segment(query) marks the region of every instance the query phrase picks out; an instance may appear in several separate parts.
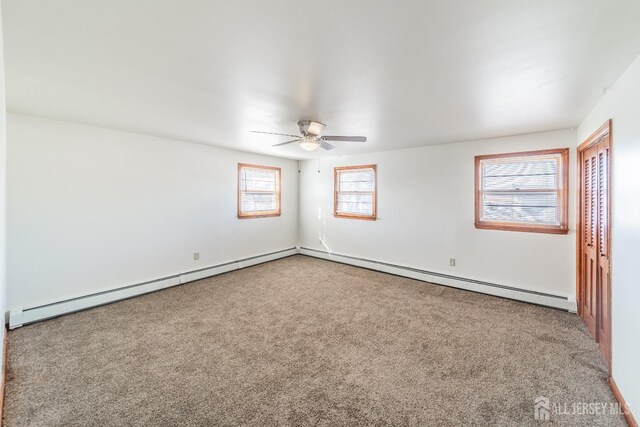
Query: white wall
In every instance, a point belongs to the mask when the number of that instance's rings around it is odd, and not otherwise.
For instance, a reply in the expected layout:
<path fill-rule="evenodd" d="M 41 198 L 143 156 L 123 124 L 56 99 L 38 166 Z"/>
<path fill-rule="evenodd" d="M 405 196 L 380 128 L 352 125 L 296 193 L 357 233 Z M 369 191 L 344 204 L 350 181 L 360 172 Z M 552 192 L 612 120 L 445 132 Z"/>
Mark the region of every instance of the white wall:
<path fill-rule="evenodd" d="M 585 119 L 579 128 L 577 142 L 581 143 L 585 139 L 608 119 L 613 119 L 612 130 L 613 153 L 612 158 L 612 260 L 612 374 L 621 392 L 637 418 L 640 414 L 640 317 L 638 308 L 640 304 L 640 278 L 638 266 L 640 247 L 640 59 L 639 56 L 628 69 Z"/>
<path fill-rule="evenodd" d="M 283 159 L 189 143 L 21 115 L 8 114 L 8 241 L 7 278 L 9 285 L 7 298 L 8 308 L 25 308 L 141 282 L 234 260 L 294 247 L 297 243 L 298 183 L 297 161 Z M 282 217 L 237 220 L 237 165 L 238 161 L 282 167 Z M 200 261 L 193 261 L 194 251 L 200 252 Z"/>
<path fill-rule="evenodd" d="M 474 155 L 575 146 L 575 132 L 568 130 L 529 135 L 374 153 L 365 155 L 335 157 L 304 161 L 301 168 L 300 196 L 301 246 L 417 268 L 567 297 L 575 302 L 575 228 L 574 197 L 570 197 L 570 234 L 556 235 L 474 229 Z M 378 164 L 378 221 L 365 221 L 333 217 L 333 167 L 339 166 L 365 164 Z M 570 154 L 570 177 L 574 176 L 574 153 Z M 450 257 L 456 257 L 456 267 L 449 267 Z M 571 195 L 575 184 L 571 179 Z"/>
<path fill-rule="evenodd" d="M 0 343 L 3 343 L 4 333 L 4 317 L 6 302 L 6 218 L 6 125 L 5 102 L 5 78 L 4 71 L 3 48 L 2 14 L 0 8 L 0 315 L 2 316 L 3 322 L 0 328 Z M 2 367 L 4 362 L 2 352 L 0 349 L 0 367 Z"/>

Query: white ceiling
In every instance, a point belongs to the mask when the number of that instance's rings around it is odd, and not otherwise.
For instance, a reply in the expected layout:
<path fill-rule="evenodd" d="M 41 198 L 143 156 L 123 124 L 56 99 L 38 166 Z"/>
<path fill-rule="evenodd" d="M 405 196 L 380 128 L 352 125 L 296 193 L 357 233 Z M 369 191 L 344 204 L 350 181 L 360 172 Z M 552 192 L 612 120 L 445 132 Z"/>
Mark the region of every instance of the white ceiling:
<path fill-rule="evenodd" d="M 326 134 L 368 135 L 368 143 L 341 143 L 331 156 L 575 127 L 640 52 L 640 2 L 636 0 L 486 0 L 478 1 L 270 0 L 180 1 L 134 0 L 85 1 L 2 0 L 8 107 L 11 111 L 287 157 L 304 158 L 328 154 L 304 152 L 294 144 L 282 149 L 270 147 L 284 138 L 250 134 L 250 129 L 297 134 L 298 119 L 314 119 L 327 123 Z"/>

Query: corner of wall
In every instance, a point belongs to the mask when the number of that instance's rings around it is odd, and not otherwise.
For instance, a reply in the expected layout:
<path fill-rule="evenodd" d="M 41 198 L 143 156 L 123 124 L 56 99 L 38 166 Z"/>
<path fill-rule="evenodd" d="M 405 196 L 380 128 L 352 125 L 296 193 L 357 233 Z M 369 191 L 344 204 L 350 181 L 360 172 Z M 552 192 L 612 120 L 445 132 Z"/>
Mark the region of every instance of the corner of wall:
<path fill-rule="evenodd" d="M 4 318 L 6 295 L 6 117 L 5 94 L 5 79 L 3 49 L 2 12 L 0 8 L 0 313 Z M 4 373 L 5 362 L 4 351 L 0 356 L 0 371 Z M 0 342 L 4 342 L 6 335 L 4 325 L 0 329 Z M 4 375 L 2 375 L 2 389 L 0 391 L 3 395 L 4 379 Z M 2 401 L 0 396 L 0 409 Z"/>

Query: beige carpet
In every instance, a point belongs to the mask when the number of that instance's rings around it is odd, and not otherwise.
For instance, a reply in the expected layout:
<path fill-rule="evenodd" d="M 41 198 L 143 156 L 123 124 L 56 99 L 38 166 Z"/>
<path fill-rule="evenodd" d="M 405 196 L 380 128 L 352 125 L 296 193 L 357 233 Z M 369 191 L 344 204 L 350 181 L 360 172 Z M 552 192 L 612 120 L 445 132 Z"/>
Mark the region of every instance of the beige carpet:
<path fill-rule="evenodd" d="M 534 425 L 534 398 L 545 395 L 553 403 L 572 405 L 578 402 L 615 402 L 607 384 L 604 362 L 578 317 L 565 312 L 444 287 L 301 256 L 296 256 L 13 330 L 9 333 L 7 382 L 4 420 L 7 426 L 244 425 L 465 425 L 506 424 Z M 621 415 L 552 415 L 550 420 L 569 425 L 625 425 Z"/>

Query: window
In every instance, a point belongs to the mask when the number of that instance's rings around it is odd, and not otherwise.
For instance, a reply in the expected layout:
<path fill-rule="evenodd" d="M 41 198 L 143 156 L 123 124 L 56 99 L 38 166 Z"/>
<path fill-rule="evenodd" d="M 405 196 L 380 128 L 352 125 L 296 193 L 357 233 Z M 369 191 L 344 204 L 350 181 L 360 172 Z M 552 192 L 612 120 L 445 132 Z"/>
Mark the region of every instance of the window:
<path fill-rule="evenodd" d="M 247 164 L 238 164 L 238 218 L 250 218 L 276 216 L 281 214 L 280 200 L 281 190 L 281 169 L 276 167 L 262 166 Z"/>
<path fill-rule="evenodd" d="M 336 167 L 334 170 L 334 216 L 338 217 L 359 219 L 376 220 L 376 165 L 364 165 L 362 166 Z"/>
<path fill-rule="evenodd" d="M 568 232 L 567 218 L 568 214 L 568 149 L 556 149 L 537 151 L 494 155 L 476 156 L 475 161 L 476 192 L 475 197 L 475 228 L 563 234 Z"/>

